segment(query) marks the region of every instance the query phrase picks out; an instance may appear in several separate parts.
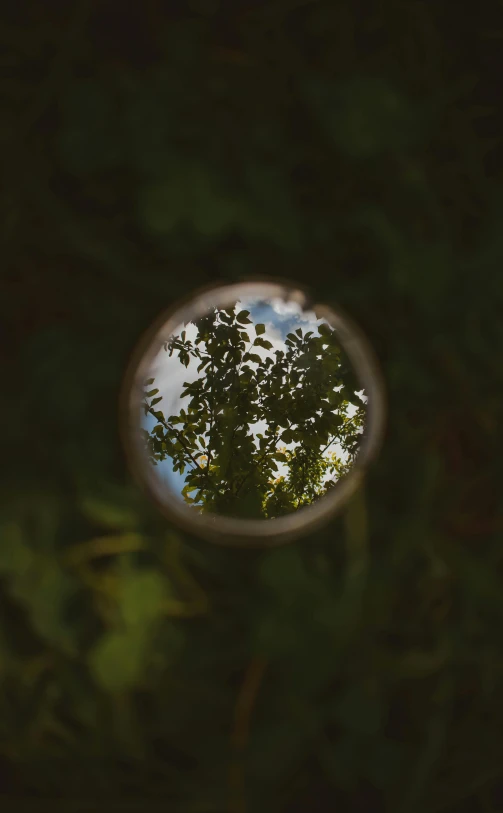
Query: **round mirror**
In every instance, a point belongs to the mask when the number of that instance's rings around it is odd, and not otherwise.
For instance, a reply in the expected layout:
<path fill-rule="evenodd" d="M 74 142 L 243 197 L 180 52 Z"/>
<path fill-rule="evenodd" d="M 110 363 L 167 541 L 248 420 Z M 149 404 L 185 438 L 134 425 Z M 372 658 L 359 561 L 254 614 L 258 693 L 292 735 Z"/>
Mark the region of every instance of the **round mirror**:
<path fill-rule="evenodd" d="M 206 288 L 164 314 L 146 334 L 137 348 L 126 376 L 122 398 L 122 429 L 130 467 L 165 515 L 187 529 L 221 544 L 280 544 L 314 528 L 338 510 L 358 486 L 365 469 L 377 451 L 384 418 L 384 401 L 380 378 L 371 350 L 361 332 L 336 309 L 314 303 L 306 291 L 284 283 L 258 281 Z"/>

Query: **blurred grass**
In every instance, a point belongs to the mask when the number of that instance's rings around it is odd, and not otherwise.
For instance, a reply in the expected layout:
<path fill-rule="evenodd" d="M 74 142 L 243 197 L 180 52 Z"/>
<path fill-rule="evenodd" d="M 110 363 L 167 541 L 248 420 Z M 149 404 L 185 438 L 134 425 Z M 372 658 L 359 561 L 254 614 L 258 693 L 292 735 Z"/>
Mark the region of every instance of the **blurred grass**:
<path fill-rule="evenodd" d="M 354 810 L 494 812 L 503 809 L 501 763 L 503 724 L 501 414 L 503 328 L 502 156 L 498 75 L 501 71 L 502 6 L 481 3 L 468 10 L 411 2 L 335 4 L 286 0 L 237 7 L 223 0 L 164 3 L 148 0 L 130 10 L 111 1 L 68 4 L 54 2 L 12 6 L 0 24 L 3 74 L 1 233 L 0 351 L 3 367 L 0 496 L 0 797 L 5 809 L 90 809 L 158 809 L 196 813 Z M 131 482 L 117 433 L 118 397 L 123 371 L 138 338 L 161 309 L 203 283 L 238 279 L 252 273 L 278 275 L 310 284 L 319 299 L 341 303 L 365 329 L 381 361 L 389 397 L 388 430 L 381 456 L 345 514 L 315 535 L 283 549 L 263 552 L 220 550 L 169 527 Z"/>

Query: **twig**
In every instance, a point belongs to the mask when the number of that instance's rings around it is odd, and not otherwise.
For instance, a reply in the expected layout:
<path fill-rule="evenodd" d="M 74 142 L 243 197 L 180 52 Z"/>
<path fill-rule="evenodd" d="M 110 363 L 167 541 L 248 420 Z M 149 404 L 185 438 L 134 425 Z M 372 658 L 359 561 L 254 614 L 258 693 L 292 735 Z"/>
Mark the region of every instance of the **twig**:
<path fill-rule="evenodd" d="M 202 472 L 205 470 L 200 466 L 187 447 L 183 439 L 183 436 L 174 427 L 169 425 L 165 420 L 158 418 L 153 407 L 149 406 L 145 402 L 145 406 L 148 412 L 154 416 L 166 429 L 175 433 L 180 443 L 189 457 L 198 469 Z"/>
<path fill-rule="evenodd" d="M 252 465 L 247 473 L 239 485 L 235 493 L 235 497 L 238 494 L 244 484 L 251 474 L 253 469 L 259 467 L 269 452 L 272 447 L 273 443 L 277 443 L 278 439 L 275 433 L 277 428 L 277 424 L 274 428 L 274 435 L 261 458 L 257 462 Z"/>

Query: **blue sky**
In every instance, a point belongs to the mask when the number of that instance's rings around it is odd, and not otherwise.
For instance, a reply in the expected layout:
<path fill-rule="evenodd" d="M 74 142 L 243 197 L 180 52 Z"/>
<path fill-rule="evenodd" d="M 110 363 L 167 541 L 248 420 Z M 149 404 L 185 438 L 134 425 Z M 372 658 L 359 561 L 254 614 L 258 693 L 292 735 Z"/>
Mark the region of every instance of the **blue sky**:
<path fill-rule="evenodd" d="M 263 323 L 267 327 L 263 337 L 273 344 L 271 351 L 260 348 L 254 349 L 263 359 L 271 355 L 277 350 L 286 350 L 284 340 L 288 334 L 300 327 L 305 331 L 310 330 L 317 334 L 317 327 L 327 320 L 316 318 L 315 313 L 304 311 L 295 303 L 288 303 L 280 299 L 257 300 L 243 299 L 236 303 L 236 312 L 247 309 L 254 324 Z M 175 353 L 172 357 L 162 348 L 153 363 L 148 377 L 155 377 L 154 387 L 159 389 L 159 396 L 164 397 L 157 407 L 161 409 L 166 417 L 177 414 L 184 405 L 186 399 L 179 399 L 185 382 L 192 382 L 205 373 L 197 374 L 197 366 L 192 358 L 188 368 L 182 366 Z M 168 459 L 157 464 L 156 473 L 173 492 L 179 495 L 185 483 L 186 469 L 183 475 L 172 470 L 172 461 Z M 190 323 L 186 326 L 181 324 L 174 335 L 178 335 L 185 329 L 187 339 L 194 340 L 197 334 L 197 326 Z M 142 421 L 142 426 L 150 432 L 158 422 L 149 414 Z M 266 422 L 258 422 L 254 427 L 253 434 L 263 432 L 266 427 Z M 331 449 L 344 459 L 344 453 L 335 443 Z M 287 472 L 285 467 L 280 466 L 277 475 Z M 349 415 L 356 409 L 350 406 Z M 256 366 L 250 362 L 250 368 Z"/>

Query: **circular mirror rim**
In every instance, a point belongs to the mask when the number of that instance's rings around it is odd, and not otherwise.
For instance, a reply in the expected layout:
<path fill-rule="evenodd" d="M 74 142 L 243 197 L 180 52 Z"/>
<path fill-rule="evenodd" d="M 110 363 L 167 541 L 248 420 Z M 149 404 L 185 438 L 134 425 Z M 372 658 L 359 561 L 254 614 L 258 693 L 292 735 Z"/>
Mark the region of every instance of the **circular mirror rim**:
<path fill-rule="evenodd" d="M 323 525 L 340 510 L 361 484 L 366 471 L 380 449 L 385 421 L 385 398 L 383 381 L 375 354 L 364 333 L 340 307 L 317 303 L 307 287 L 284 279 L 255 277 L 239 281 L 221 282 L 200 288 L 162 311 L 140 338 L 134 349 L 123 379 L 119 401 L 119 421 L 121 438 L 129 469 L 138 484 L 154 502 L 164 516 L 186 531 L 221 545 L 262 547 L 284 544 Z M 315 312 L 318 319 L 324 318 L 334 328 L 368 398 L 368 411 L 359 451 L 352 469 L 319 501 L 282 517 L 265 520 L 240 519 L 211 514 L 201 515 L 173 495 L 173 499 L 165 500 L 161 495 L 160 480 L 153 468 L 151 473 L 147 468 L 139 428 L 143 383 L 148 376 L 148 369 L 162 344 L 182 322 L 198 320 L 213 307 L 228 307 L 244 296 L 260 299 L 277 298 L 297 302 L 302 309 Z"/>

